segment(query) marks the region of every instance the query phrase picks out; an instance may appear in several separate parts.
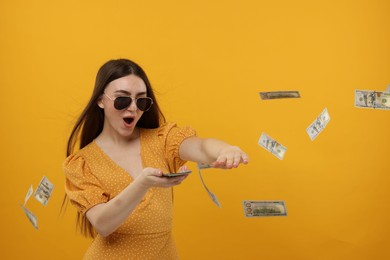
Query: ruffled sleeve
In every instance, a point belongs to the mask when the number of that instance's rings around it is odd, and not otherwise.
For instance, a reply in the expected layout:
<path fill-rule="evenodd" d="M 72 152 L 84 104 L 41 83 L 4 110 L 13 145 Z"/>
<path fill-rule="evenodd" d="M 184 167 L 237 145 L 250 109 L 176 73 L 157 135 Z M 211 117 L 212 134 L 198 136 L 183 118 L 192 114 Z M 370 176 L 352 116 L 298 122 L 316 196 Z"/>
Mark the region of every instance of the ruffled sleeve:
<path fill-rule="evenodd" d="M 186 161 L 182 160 L 179 155 L 179 149 L 181 144 L 185 139 L 197 135 L 194 129 L 188 126 L 183 127 L 179 127 L 174 123 L 166 123 L 159 128 L 158 135 L 162 140 L 164 145 L 164 154 L 169 166 L 169 170 L 173 172 L 177 172 L 180 167 L 186 163 Z"/>
<path fill-rule="evenodd" d="M 65 187 L 65 191 L 71 202 L 83 215 L 89 209 L 95 205 L 109 201 L 109 195 L 104 191 L 102 186 L 100 182 L 91 172 L 85 160 L 82 156 L 74 155 L 70 155 L 65 161 L 63 165 L 64 170 L 66 178 Z"/>

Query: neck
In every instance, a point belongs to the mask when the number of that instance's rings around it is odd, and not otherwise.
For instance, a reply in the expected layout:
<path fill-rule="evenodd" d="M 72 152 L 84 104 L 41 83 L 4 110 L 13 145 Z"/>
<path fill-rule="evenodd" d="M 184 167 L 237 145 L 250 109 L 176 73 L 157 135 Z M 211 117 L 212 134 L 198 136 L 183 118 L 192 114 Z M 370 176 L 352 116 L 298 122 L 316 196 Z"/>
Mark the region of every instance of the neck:
<path fill-rule="evenodd" d="M 136 127 L 129 136 L 121 136 L 110 133 L 108 133 L 104 128 L 101 133 L 95 140 L 99 145 L 103 146 L 107 146 L 107 145 L 111 146 L 113 145 L 117 147 L 120 146 L 124 147 L 130 144 L 139 139 L 140 135 L 140 128 Z"/>

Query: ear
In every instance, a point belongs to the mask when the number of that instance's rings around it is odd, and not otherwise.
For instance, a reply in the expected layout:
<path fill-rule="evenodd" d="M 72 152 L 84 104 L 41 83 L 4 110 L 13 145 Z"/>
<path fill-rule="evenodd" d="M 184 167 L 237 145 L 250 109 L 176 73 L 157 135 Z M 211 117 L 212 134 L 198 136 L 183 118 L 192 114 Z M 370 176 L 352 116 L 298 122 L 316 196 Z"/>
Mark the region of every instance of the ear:
<path fill-rule="evenodd" d="M 102 101 L 102 96 L 98 98 L 100 99 L 97 100 L 97 104 L 100 108 L 104 109 L 104 105 Z"/>

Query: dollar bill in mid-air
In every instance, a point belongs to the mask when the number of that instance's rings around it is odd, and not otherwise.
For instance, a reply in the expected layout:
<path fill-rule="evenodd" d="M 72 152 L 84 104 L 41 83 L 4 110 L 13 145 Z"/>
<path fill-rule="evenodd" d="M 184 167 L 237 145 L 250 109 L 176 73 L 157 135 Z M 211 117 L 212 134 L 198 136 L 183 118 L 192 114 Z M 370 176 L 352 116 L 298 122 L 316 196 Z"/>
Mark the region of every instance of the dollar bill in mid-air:
<path fill-rule="evenodd" d="M 198 163 L 197 166 L 199 175 L 203 185 L 209 196 L 212 200 L 214 204 L 221 208 L 221 205 L 216 195 L 209 190 L 204 181 L 202 176 L 201 171 L 203 169 L 207 169 L 212 167 L 210 165 Z"/>
<path fill-rule="evenodd" d="M 273 92 L 259 92 L 260 96 L 261 99 L 264 100 L 274 99 L 291 98 L 299 98 L 301 97 L 299 92 L 297 91 L 275 91 Z"/>
<path fill-rule="evenodd" d="M 330 116 L 326 107 L 316 119 L 306 130 L 311 140 L 313 140 L 321 133 L 328 123 L 330 119 Z"/>
<path fill-rule="evenodd" d="M 24 204 L 25 206 L 28 200 L 31 196 L 33 192 L 33 189 L 32 185 L 31 185 L 25 197 Z"/>
<path fill-rule="evenodd" d="M 34 196 L 39 202 L 45 206 L 46 206 L 53 190 L 54 189 L 54 185 L 46 178 L 48 177 L 43 176 L 34 194 Z"/>
<path fill-rule="evenodd" d="M 285 203 L 284 201 L 245 201 L 247 200 L 243 201 L 244 213 L 246 217 L 257 217 L 278 216 L 287 216 L 287 212 L 286 208 Z"/>
<path fill-rule="evenodd" d="M 38 221 L 36 216 L 30 211 L 21 204 L 20 205 L 25 213 L 27 217 L 31 223 L 34 227 L 36 229 L 38 229 Z"/>
<path fill-rule="evenodd" d="M 386 110 L 390 110 L 390 92 L 381 92 L 366 90 L 355 90 L 355 107 L 366 108 L 379 109 Z"/>
<path fill-rule="evenodd" d="M 258 144 L 274 155 L 281 160 L 283 159 L 285 154 L 287 150 L 287 148 L 279 143 L 271 137 L 264 133 L 262 133 L 260 138 L 258 142 Z"/>

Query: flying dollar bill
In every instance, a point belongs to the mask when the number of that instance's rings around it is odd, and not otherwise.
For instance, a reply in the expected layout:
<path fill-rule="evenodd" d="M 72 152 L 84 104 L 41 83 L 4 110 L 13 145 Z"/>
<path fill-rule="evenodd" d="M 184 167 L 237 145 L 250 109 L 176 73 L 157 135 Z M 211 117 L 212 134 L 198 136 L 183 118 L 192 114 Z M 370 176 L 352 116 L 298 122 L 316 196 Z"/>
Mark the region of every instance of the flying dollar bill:
<path fill-rule="evenodd" d="M 54 185 L 46 178 L 48 177 L 43 176 L 34 194 L 34 196 L 39 202 L 45 206 L 47 205 L 49 199 L 54 188 Z"/>
<path fill-rule="evenodd" d="M 306 130 L 311 140 L 313 140 L 321 133 L 328 123 L 330 119 L 330 116 L 326 107 L 316 119 Z"/>
<path fill-rule="evenodd" d="M 31 185 L 25 197 L 24 204 L 25 205 L 26 204 L 28 200 L 31 196 L 33 192 L 33 188 L 32 185 Z"/>
<path fill-rule="evenodd" d="M 22 205 L 20 203 L 20 205 L 25 213 L 27 217 L 31 223 L 34 227 L 36 229 L 38 229 L 38 221 L 35 215 Z"/>
<path fill-rule="evenodd" d="M 274 155 L 281 160 L 283 159 L 285 154 L 287 150 L 287 148 L 276 141 L 265 133 L 262 133 L 260 138 L 258 142 L 258 144 Z"/>
<path fill-rule="evenodd" d="M 366 108 L 379 109 L 386 110 L 390 110 L 390 93 L 388 92 L 381 92 L 366 90 L 355 90 L 355 107 Z"/>
<path fill-rule="evenodd" d="M 273 92 L 259 92 L 260 96 L 261 99 L 264 100 L 274 99 L 291 98 L 299 98 L 301 97 L 299 92 L 297 91 L 275 91 Z"/>
<path fill-rule="evenodd" d="M 243 201 L 243 204 L 245 217 L 257 217 L 278 216 L 287 216 L 286 206 L 284 201 Z"/>
<path fill-rule="evenodd" d="M 203 185 L 209 196 L 212 200 L 214 204 L 221 208 L 221 205 L 216 195 L 211 192 L 206 185 L 204 181 L 201 173 L 201 169 L 204 169 L 211 168 L 211 166 L 206 164 L 202 164 L 198 163 L 197 166 L 199 175 Z"/>

